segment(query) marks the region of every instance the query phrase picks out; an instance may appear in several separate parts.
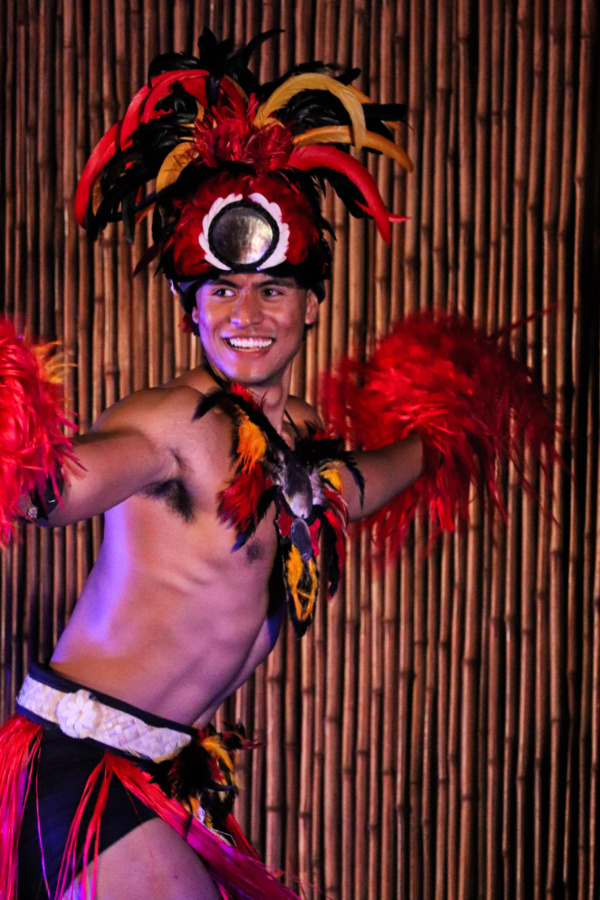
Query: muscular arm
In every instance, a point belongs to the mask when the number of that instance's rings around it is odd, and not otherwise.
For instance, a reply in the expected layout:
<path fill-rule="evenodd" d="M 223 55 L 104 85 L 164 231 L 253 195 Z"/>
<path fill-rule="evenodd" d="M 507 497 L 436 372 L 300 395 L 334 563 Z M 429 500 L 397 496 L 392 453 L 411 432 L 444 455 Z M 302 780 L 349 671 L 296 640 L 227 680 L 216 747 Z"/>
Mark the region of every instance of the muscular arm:
<path fill-rule="evenodd" d="M 347 470 L 343 470 L 344 497 L 346 501 L 350 520 L 354 521 L 372 515 L 405 490 L 419 478 L 423 471 L 423 449 L 421 439 L 415 434 L 404 440 L 374 450 L 357 452 L 353 454 L 356 462 L 365 480 L 364 502 L 361 507 L 359 491 L 351 475 Z"/>
<path fill-rule="evenodd" d="M 175 438 L 178 428 L 191 420 L 198 396 L 196 392 L 189 389 L 166 390 L 157 389 L 140 392 L 117 404 L 102 415 L 89 433 L 75 439 L 74 448 L 77 464 L 70 464 L 65 474 L 65 485 L 60 504 L 43 524 L 63 526 L 102 513 L 152 484 L 172 478 L 177 469 L 177 456 L 175 450 Z"/>

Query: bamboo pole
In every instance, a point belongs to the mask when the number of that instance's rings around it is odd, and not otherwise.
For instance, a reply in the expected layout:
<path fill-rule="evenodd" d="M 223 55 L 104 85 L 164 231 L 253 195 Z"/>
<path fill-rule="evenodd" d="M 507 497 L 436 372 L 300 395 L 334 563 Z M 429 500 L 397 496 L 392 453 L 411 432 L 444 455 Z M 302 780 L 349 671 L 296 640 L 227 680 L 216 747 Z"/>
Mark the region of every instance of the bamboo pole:
<path fill-rule="evenodd" d="M 381 755 L 375 748 L 381 747 L 383 694 L 383 675 L 381 663 L 383 656 L 383 602 L 382 561 L 373 555 L 372 566 L 370 614 L 371 618 L 371 629 L 369 653 L 370 661 L 370 686 L 368 708 L 369 750 L 368 773 L 369 792 L 368 803 L 368 897 L 382 896 L 382 883 L 385 876 L 381 869 L 380 853 L 382 836 L 381 829 Z"/>
<path fill-rule="evenodd" d="M 482 326 L 486 322 L 486 287 L 489 282 L 488 257 L 487 249 L 490 233 L 489 183 L 490 179 L 491 90 L 491 74 L 492 22 L 489 16 L 481 15 L 478 24 L 477 44 L 480 63 L 476 97 L 476 117 L 474 141 L 474 226 L 473 319 Z M 489 656 L 490 580 L 489 556 L 490 524 L 486 517 L 482 550 L 484 554 L 483 571 L 478 588 L 482 595 L 479 601 L 481 656 L 479 683 L 477 726 L 478 755 L 476 776 L 477 784 L 477 893 L 484 897 L 488 847 L 485 827 L 488 807 L 487 786 L 487 762 L 483 748 L 487 746 L 489 708 L 488 703 L 490 672 Z"/>
<path fill-rule="evenodd" d="M 344 614 L 342 597 L 338 595 L 328 610 L 324 611 L 326 616 L 325 676 L 326 692 L 325 699 L 324 756 L 324 775 L 323 782 L 324 804 L 323 825 L 324 889 L 327 897 L 340 898 L 342 889 L 341 856 L 342 830 L 340 820 L 339 800 L 341 789 L 340 757 L 341 753 L 343 707 L 344 631 Z M 325 605 L 325 593 L 323 589 L 321 601 Z"/>
<path fill-rule="evenodd" d="M 370 674 L 371 620 L 369 607 L 370 561 L 368 537 L 362 536 L 361 543 L 361 555 L 363 563 L 359 576 L 360 589 L 359 606 L 359 663 L 357 692 L 356 729 L 355 805 L 354 842 L 355 851 L 353 860 L 354 878 L 354 887 L 356 900 L 368 900 L 368 878 L 364 875 L 368 873 L 369 859 L 368 854 L 369 850 L 367 828 L 369 810 L 368 805 L 370 736 L 369 732 L 370 718 L 369 714 Z"/>
<path fill-rule="evenodd" d="M 438 598 L 440 579 L 439 552 L 437 547 L 436 552 L 430 555 L 427 565 L 427 601 L 425 680 L 425 691 L 423 721 L 423 791 L 422 814 L 423 844 L 423 897 L 432 900 L 436 892 L 435 870 L 426 862 L 435 858 L 435 841 L 437 830 L 438 793 L 435 775 L 436 745 L 436 731 L 439 724 L 436 719 L 437 669 L 437 653 L 440 612 Z M 429 537 L 425 533 L 425 541 Z"/>
<path fill-rule="evenodd" d="M 513 269 L 511 308 L 511 321 L 521 321 L 535 299 L 535 282 L 530 279 L 537 263 L 536 247 L 529 239 L 530 229 L 539 213 L 541 160 L 536 157 L 542 136 L 541 110 L 543 105 L 545 80 L 541 53 L 539 20 L 541 3 L 520 2 L 518 8 L 518 56 L 516 110 L 516 147 L 514 171 L 514 210 L 513 214 L 515 257 Z M 519 592 L 521 597 L 520 628 L 520 652 L 515 801 L 516 827 L 517 831 L 515 884 L 517 896 L 525 899 L 531 892 L 527 871 L 530 857 L 525 841 L 530 805 L 528 771 L 530 760 L 533 726 L 532 711 L 534 703 L 535 609 L 533 590 L 533 577 L 536 561 L 527 554 L 522 557 Z M 535 548 L 535 520 L 530 502 L 524 497 L 522 505 L 522 543 Z M 524 329 L 520 329 L 512 341 L 523 359 Z M 530 132 L 533 140 L 531 153 L 525 137 Z M 529 466 L 526 471 L 530 478 L 534 474 Z"/>
<path fill-rule="evenodd" d="M 385 573 L 383 620 L 383 709 L 381 765 L 382 818 L 380 862 L 382 874 L 382 900 L 395 900 L 397 887 L 395 875 L 395 867 L 389 863 L 395 857 L 397 842 L 395 800 L 397 775 L 396 750 L 398 738 L 397 708 L 398 660 L 398 631 L 399 615 L 398 574 L 396 565 L 389 563 Z"/>
<path fill-rule="evenodd" d="M 422 563 L 425 556 L 425 546 L 423 523 L 420 515 L 415 521 L 414 570 L 414 585 L 413 590 L 414 602 L 412 647 L 412 704 L 409 778 L 410 782 L 410 854 L 411 896 L 423 896 L 424 880 L 424 863 L 422 794 L 424 769 L 424 739 L 426 672 L 426 591 L 425 569 Z"/>
<path fill-rule="evenodd" d="M 266 765 L 265 820 L 266 833 L 265 844 L 265 861 L 276 870 L 281 870 L 283 862 L 283 848 L 285 839 L 284 816 L 285 780 L 284 771 L 279 762 L 285 742 L 284 698 L 283 694 L 284 654 L 285 644 L 280 640 L 266 662 L 266 716 L 269 723 L 266 750 Z"/>
<path fill-rule="evenodd" d="M 564 725 L 564 701 L 560 674 L 566 657 L 563 637 L 567 623 L 562 581 L 559 575 L 564 551 L 563 537 L 555 524 L 552 529 L 550 559 L 552 577 L 550 583 L 550 642 L 552 665 L 550 672 L 551 737 L 550 758 L 550 803 L 548 835 L 548 860 L 546 878 L 546 891 L 555 891 L 560 881 L 561 865 L 560 845 L 563 825 L 561 812 L 564 808 L 564 775 L 561 770 L 560 759 L 565 732 Z M 545 165 L 544 214 L 544 287 L 549 297 L 557 294 L 557 231 L 559 198 L 558 163 L 557 154 L 553 153 L 549 135 L 560 133 L 560 122 L 562 115 L 562 104 L 557 95 L 558 82 L 562 74 L 558 47 L 561 10 L 552 6 L 550 13 L 550 32 L 553 38 L 549 46 L 549 91 L 546 120 L 547 134 Z M 569 432 L 569 412 L 566 400 L 565 370 L 566 310 L 560 305 L 557 312 L 556 352 L 555 369 L 556 374 L 557 422 Z M 561 472 L 555 467 L 553 487 L 556 499 L 556 518 L 562 522 L 566 513 Z M 557 449 L 562 452 L 561 441 L 557 441 Z"/>
<path fill-rule="evenodd" d="M 299 826 L 298 822 L 299 812 L 299 775 L 300 771 L 299 760 L 300 753 L 299 738 L 299 725 L 297 712 L 300 693 L 299 687 L 300 649 L 292 628 L 284 625 L 284 638 L 286 642 L 286 664 L 287 662 L 285 689 L 286 726 L 285 735 L 286 799 L 286 831 L 285 854 L 285 870 L 290 876 L 297 877 L 299 870 Z"/>
<path fill-rule="evenodd" d="M 360 541 L 355 541 L 356 552 L 350 555 L 346 571 L 344 638 L 344 705 L 343 712 L 342 745 L 341 821 L 342 827 L 341 850 L 343 863 L 342 870 L 342 900 L 351 900 L 355 895 L 355 867 L 349 864 L 355 852 L 354 835 L 357 818 L 355 801 L 356 765 L 357 710 L 355 701 L 360 667 L 360 648 L 359 641 L 361 584 L 360 579 L 361 564 Z"/>
<path fill-rule="evenodd" d="M 594 520 L 598 523 L 598 506 L 589 501 L 586 505 L 585 545 L 584 556 L 587 573 L 584 584 L 582 682 L 579 781 L 580 797 L 578 828 L 578 896 L 592 898 L 599 888 L 595 863 L 598 829 L 598 717 L 592 714 L 598 707 L 598 670 L 597 658 L 600 647 L 597 639 L 598 575 L 600 568 L 597 564 L 594 573 L 594 558 L 598 559 L 599 540 L 594 540 Z M 585 284 L 587 280 L 582 267 L 586 244 L 586 235 L 590 229 L 586 227 L 587 193 L 585 179 L 586 164 L 590 157 L 591 145 L 591 131 L 583 125 L 591 114 L 591 100 L 589 75 L 591 71 L 596 24 L 593 4 L 582 2 L 579 45 L 578 98 L 576 108 L 577 133 L 575 146 L 573 232 L 574 236 L 573 295 L 573 335 L 581 335 L 580 341 L 573 344 L 573 353 L 583 340 L 585 316 Z M 593 363 L 588 384 L 589 400 L 587 420 L 587 448 L 586 497 L 593 498 L 600 489 L 600 485 L 594 491 L 594 481 L 598 486 L 598 428 L 597 424 L 598 396 L 598 314 L 593 317 L 593 327 L 589 330 L 588 357 Z M 596 199 L 599 192 L 596 178 Z"/>
<path fill-rule="evenodd" d="M 411 541 L 405 545 L 400 574 L 400 614 L 399 627 L 400 641 L 398 667 L 398 721 L 403 724 L 398 730 L 397 765 L 398 770 L 396 792 L 398 846 L 397 867 L 398 899 L 410 896 L 413 873 L 410 857 L 410 785 L 409 781 L 410 749 L 410 733 L 408 729 L 413 665 L 412 661 L 413 639 L 413 600 L 414 564 Z"/>
<path fill-rule="evenodd" d="M 450 796 L 449 713 L 450 707 L 451 661 L 452 613 L 452 538 L 446 533 L 443 538 L 441 561 L 440 592 L 439 596 L 440 618 L 437 660 L 438 680 L 437 715 L 438 727 L 437 758 L 438 813 L 437 822 L 435 900 L 443 900 L 447 893 L 446 888 L 448 882 L 449 860 Z"/>
<path fill-rule="evenodd" d="M 324 732 L 326 676 L 325 662 L 326 630 L 325 612 L 323 603 L 319 603 L 312 628 L 313 640 L 313 667 L 314 717 L 312 763 L 311 804 L 312 815 L 311 828 L 311 882 L 314 897 L 324 890 L 323 878 L 324 870 L 323 824 L 324 762 Z"/>
<path fill-rule="evenodd" d="M 314 714 L 315 699 L 314 670 L 312 655 L 312 634 L 302 643 L 301 654 L 301 708 L 302 726 L 300 750 L 300 787 L 299 810 L 299 875 L 300 883 L 307 886 L 307 897 L 312 897 L 313 874 L 312 867 L 312 801 L 313 797 L 311 788 L 313 779 L 312 769 L 314 748 L 314 731 L 315 727 Z"/>
<path fill-rule="evenodd" d="M 573 819 L 577 816 L 576 808 L 578 785 L 578 759 L 581 749 L 581 730 L 580 707 L 581 689 L 580 650 L 582 627 L 580 608 L 583 591 L 583 554 L 585 523 L 585 505 L 578 490 L 572 490 L 570 498 L 570 512 L 571 532 L 568 556 L 567 620 L 568 624 L 567 649 L 568 717 L 568 742 L 566 806 L 564 827 L 565 831 L 562 880 L 566 883 L 576 882 L 577 842 Z M 561 151 L 560 194 L 558 213 L 558 251 L 557 302 L 568 308 L 572 297 L 570 241 L 569 232 L 573 214 L 572 187 L 574 174 L 575 146 L 573 136 L 576 130 L 574 98 L 574 73 L 573 9 L 565 9 L 558 12 L 557 41 L 563 53 L 563 129 Z M 578 368 L 578 361 L 583 358 L 587 342 L 583 337 L 578 320 L 573 320 L 572 343 L 565 348 L 566 366 L 571 370 L 575 391 L 571 401 L 571 430 L 574 435 L 580 435 L 573 458 L 573 477 L 576 484 L 585 484 L 586 474 L 582 453 L 585 443 L 587 406 L 586 371 Z M 572 366 L 569 358 L 572 352 Z"/>
<path fill-rule="evenodd" d="M 503 726 L 504 738 L 502 773 L 502 856 L 503 868 L 502 877 L 504 893 L 509 896 L 513 890 L 514 842 L 515 825 L 514 818 L 514 802 L 512 790 L 515 771 L 516 720 L 517 640 L 517 629 L 515 603 L 515 556 L 518 552 L 516 529 L 512 529 L 507 536 L 506 555 L 502 564 L 506 567 L 507 577 L 505 585 L 504 608 L 505 636 L 505 713 Z M 497 316 L 497 324 L 503 324 L 510 319 L 510 282 L 507 261 L 510 257 L 512 168 L 511 161 L 513 154 L 514 132 L 512 122 L 514 79 L 511 63 L 515 52 L 514 42 L 515 10 L 512 5 L 505 10 L 502 51 L 503 55 L 503 74 L 501 100 L 501 150 L 499 211 L 499 270 Z M 509 517 L 514 510 L 514 490 L 510 490 L 508 497 Z"/>

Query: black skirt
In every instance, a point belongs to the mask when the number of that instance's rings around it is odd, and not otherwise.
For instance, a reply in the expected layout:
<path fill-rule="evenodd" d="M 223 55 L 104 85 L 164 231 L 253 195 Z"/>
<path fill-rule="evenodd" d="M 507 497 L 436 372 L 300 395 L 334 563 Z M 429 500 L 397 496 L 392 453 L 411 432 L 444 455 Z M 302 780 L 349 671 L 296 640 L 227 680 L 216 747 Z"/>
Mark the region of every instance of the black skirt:
<path fill-rule="evenodd" d="M 73 739 L 66 736 L 57 727 L 44 727 L 39 754 L 31 772 L 31 784 L 24 810 L 19 848 L 18 900 L 41 900 L 50 896 L 53 900 L 68 834 L 87 782 L 92 772 L 101 761 L 107 749 L 91 741 Z M 102 815 L 99 834 L 99 851 L 103 851 L 143 823 L 158 816 L 127 791 L 117 778 L 112 778 L 109 785 L 107 805 Z M 81 859 L 87 828 L 92 816 L 99 790 L 100 779 L 89 798 L 78 834 L 77 857 Z M 143 768 L 151 771 L 152 765 L 144 763 Z"/>

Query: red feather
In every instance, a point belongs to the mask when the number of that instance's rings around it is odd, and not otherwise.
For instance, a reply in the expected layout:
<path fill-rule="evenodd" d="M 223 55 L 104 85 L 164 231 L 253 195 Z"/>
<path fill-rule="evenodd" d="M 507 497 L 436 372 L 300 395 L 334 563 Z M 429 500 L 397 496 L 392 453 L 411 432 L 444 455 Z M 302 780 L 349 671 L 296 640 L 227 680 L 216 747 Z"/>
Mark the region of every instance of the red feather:
<path fill-rule="evenodd" d="M 369 520 L 383 536 L 392 535 L 394 547 L 398 547 L 418 508 L 427 511 L 434 533 L 453 529 L 456 516 L 467 518 L 470 486 L 482 484 L 491 506 L 505 516 L 497 470 L 498 461 L 511 460 L 525 489 L 532 492 L 523 464 L 525 444 L 538 459 L 544 446 L 552 460 L 556 458 L 553 441 L 557 432 L 544 395 L 529 369 L 464 317 L 436 316 L 418 314 L 404 320 L 378 347 L 368 364 L 347 358 L 325 383 L 325 408 L 334 428 L 357 446 L 372 449 L 404 438 L 416 431 L 422 438 L 425 450 L 425 473 L 415 484 Z"/>
<path fill-rule="evenodd" d="M 63 414 L 60 386 L 51 382 L 39 358 L 25 339 L 17 335 L 13 325 L 0 317 L 0 543 L 6 544 L 12 532 L 12 522 L 19 514 L 18 502 L 22 493 L 35 487 L 42 488 L 47 477 L 53 477 L 58 467 L 73 456 L 70 451 L 71 443 L 62 432 L 63 427 L 75 427 Z"/>
<path fill-rule="evenodd" d="M 316 168 L 328 168 L 346 175 L 362 193 L 366 201 L 366 209 L 373 218 L 383 239 L 389 244 L 391 240 L 391 230 L 389 216 L 375 181 L 364 165 L 353 157 L 335 147 L 314 145 L 310 146 L 295 148 L 290 157 L 288 166 L 305 171 L 310 171 Z"/>
<path fill-rule="evenodd" d="M 238 534 L 243 535 L 249 530 L 254 530 L 259 523 L 258 506 L 261 497 L 271 484 L 266 476 L 260 463 L 256 463 L 245 473 L 237 473 L 232 481 L 219 495 L 219 514 L 222 520 L 235 529 Z"/>
<path fill-rule="evenodd" d="M 202 122 L 196 122 L 195 141 L 200 160 L 207 165 L 218 170 L 222 168 L 224 162 L 239 162 L 251 166 L 257 176 L 272 170 L 284 169 L 294 148 L 292 132 L 280 123 L 276 123 L 259 128 L 254 125 L 253 118 L 256 106 L 256 98 L 251 98 L 248 105 L 248 110 L 232 108 L 229 98 L 226 102 L 221 101 L 207 114 Z"/>
<path fill-rule="evenodd" d="M 140 124 L 140 111 L 151 89 L 150 85 L 144 84 L 136 93 L 130 103 L 123 118 L 119 124 L 120 128 L 117 143 L 121 149 L 126 147 L 133 133 Z"/>
<path fill-rule="evenodd" d="M 94 182 L 106 164 L 116 152 L 116 144 L 115 140 L 120 123 L 116 123 L 108 130 L 96 145 L 89 158 L 77 186 L 74 203 L 75 213 L 77 221 L 80 225 L 84 224 L 85 217 Z"/>
<path fill-rule="evenodd" d="M 20 716 L 13 716 L 0 730 L 0 756 L 2 763 L 0 770 L 0 889 L 2 900 L 16 900 L 17 894 L 16 890 L 18 867 L 18 859 L 17 855 L 23 805 L 29 789 L 31 780 L 29 765 L 38 752 L 41 738 L 41 727 Z"/>

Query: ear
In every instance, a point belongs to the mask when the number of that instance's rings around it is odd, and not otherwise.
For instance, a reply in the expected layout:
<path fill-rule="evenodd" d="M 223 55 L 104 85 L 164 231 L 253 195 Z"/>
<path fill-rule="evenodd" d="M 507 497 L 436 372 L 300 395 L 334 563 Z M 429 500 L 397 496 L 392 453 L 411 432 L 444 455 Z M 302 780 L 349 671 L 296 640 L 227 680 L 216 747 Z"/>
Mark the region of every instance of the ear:
<path fill-rule="evenodd" d="M 318 299 L 315 293 L 312 289 L 307 289 L 307 296 L 306 311 L 304 323 L 306 326 L 314 324 L 317 320 L 319 303 Z"/>
<path fill-rule="evenodd" d="M 191 316 L 193 321 L 197 326 L 199 319 L 199 317 L 197 305 L 194 305 L 193 310 L 192 308 Z"/>

